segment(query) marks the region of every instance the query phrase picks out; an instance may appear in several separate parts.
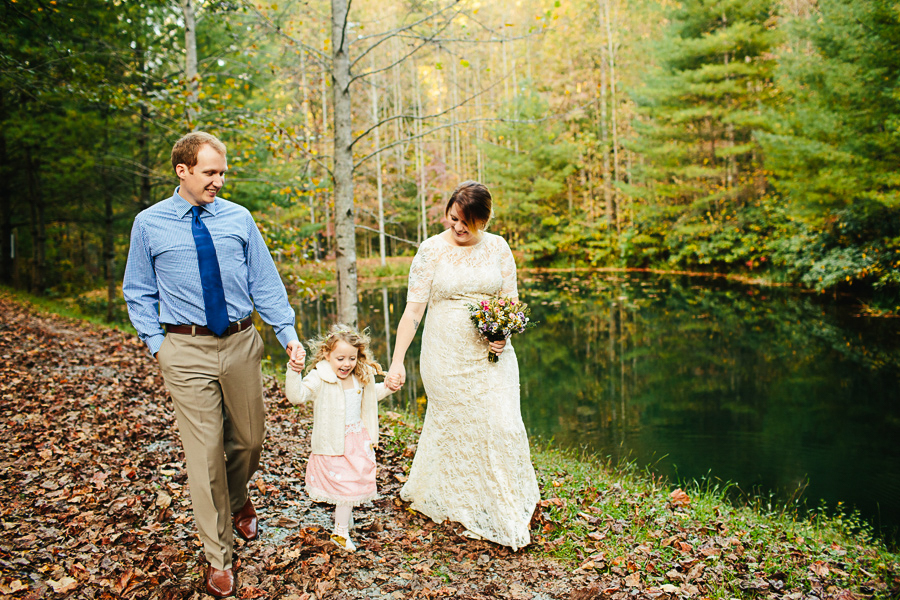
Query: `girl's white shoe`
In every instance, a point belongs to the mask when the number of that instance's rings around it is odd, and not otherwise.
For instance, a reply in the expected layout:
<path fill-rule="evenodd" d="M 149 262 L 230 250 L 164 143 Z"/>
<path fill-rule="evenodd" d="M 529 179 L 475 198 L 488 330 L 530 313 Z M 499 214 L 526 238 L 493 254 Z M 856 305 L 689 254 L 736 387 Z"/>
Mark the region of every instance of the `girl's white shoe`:
<path fill-rule="evenodd" d="M 348 536 L 341 536 L 336 532 L 330 535 L 330 539 L 333 543 L 342 549 L 348 552 L 353 552 L 356 550 L 356 546 Z"/>

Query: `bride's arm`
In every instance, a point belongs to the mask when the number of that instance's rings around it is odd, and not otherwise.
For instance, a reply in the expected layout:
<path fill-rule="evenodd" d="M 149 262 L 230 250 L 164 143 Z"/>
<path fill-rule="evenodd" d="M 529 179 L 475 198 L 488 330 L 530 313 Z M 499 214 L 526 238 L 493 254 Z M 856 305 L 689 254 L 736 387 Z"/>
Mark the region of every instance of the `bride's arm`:
<path fill-rule="evenodd" d="M 500 295 L 511 300 L 518 301 L 517 278 L 517 271 L 514 257 L 505 239 L 500 237 L 500 245 L 499 250 L 501 275 L 503 279 Z M 489 343 L 491 351 L 500 356 L 508 341 L 504 339 L 499 341 Z"/>
<path fill-rule="evenodd" d="M 405 354 L 414 337 L 425 312 L 427 302 L 408 302 L 398 325 L 391 365 L 386 379 L 393 387 L 398 388 L 405 383 L 406 374 L 404 363 Z"/>

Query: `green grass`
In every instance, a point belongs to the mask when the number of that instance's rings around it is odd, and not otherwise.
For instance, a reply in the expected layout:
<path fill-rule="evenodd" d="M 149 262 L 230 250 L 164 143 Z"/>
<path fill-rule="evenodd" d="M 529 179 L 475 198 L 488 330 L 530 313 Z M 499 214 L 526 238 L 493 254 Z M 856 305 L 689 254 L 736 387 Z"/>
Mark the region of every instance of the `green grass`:
<path fill-rule="evenodd" d="M 28 306 L 39 312 L 55 314 L 67 318 L 85 321 L 101 327 L 116 329 L 136 335 L 136 332 L 129 322 L 124 301 L 121 297 L 121 292 L 117 296 L 117 303 L 113 313 L 114 319 L 111 323 L 105 319 L 106 309 L 106 303 L 105 290 L 97 290 L 74 296 L 65 297 L 59 296 L 39 296 L 5 286 L 0 286 L 0 297 Z"/>
<path fill-rule="evenodd" d="M 805 594 L 830 587 L 878 597 L 894 595 L 900 584 L 900 557 L 885 546 L 857 514 L 800 511 L 795 504 L 778 504 L 769 497 L 756 497 L 736 504 L 730 484 L 707 479 L 682 485 L 686 500 L 680 505 L 671 496 L 676 487 L 631 464 L 609 465 L 592 457 L 535 445 L 532 456 L 542 493 L 540 528 L 534 540 L 541 553 L 619 577 L 637 574 L 646 587 L 704 585 L 706 596 L 728 598 L 754 593 L 767 594 L 775 590 Z M 754 585 L 768 585 L 765 592 Z"/>
<path fill-rule="evenodd" d="M 855 513 L 819 510 L 809 511 L 798 498 L 780 504 L 773 496 L 737 494 L 736 485 L 709 477 L 676 486 L 628 461 L 613 465 L 592 455 L 553 448 L 552 442 L 532 441 L 532 458 L 542 497 L 532 528 L 532 544 L 525 550 L 531 554 L 563 561 L 573 571 L 594 571 L 626 582 L 637 577 L 640 586 L 680 596 L 717 598 L 837 596 L 844 590 L 861 597 L 895 597 L 900 589 L 900 556 L 875 537 L 871 528 Z M 391 454 L 400 455 L 417 441 L 422 419 L 403 413 L 401 419 L 382 417 L 382 429 L 391 431 L 383 441 Z"/>

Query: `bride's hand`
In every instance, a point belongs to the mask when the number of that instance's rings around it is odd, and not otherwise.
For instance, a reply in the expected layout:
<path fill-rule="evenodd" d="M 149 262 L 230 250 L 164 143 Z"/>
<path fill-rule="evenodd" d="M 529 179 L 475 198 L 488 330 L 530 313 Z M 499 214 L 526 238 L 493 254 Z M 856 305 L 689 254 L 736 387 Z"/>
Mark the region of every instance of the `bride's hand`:
<path fill-rule="evenodd" d="M 406 375 L 405 367 L 402 362 L 398 363 L 392 363 L 392 364 L 385 379 L 387 386 L 394 391 L 400 388 L 405 383 Z"/>
<path fill-rule="evenodd" d="M 503 351 L 507 343 L 506 339 L 501 340 L 489 342 L 490 350 L 499 356 Z"/>

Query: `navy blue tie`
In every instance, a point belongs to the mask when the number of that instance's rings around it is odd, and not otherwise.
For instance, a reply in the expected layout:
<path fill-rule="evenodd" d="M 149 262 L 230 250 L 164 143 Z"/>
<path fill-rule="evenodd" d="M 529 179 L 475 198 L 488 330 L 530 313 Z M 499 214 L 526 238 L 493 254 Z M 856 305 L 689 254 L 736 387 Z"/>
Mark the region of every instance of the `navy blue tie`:
<path fill-rule="evenodd" d="M 219 337 L 227 330 L 229 323 L 221 275 L 214 245 L 209 231 L 200 218 L 202 208 L 198 206 L 192 206 L 193 217 L 192 231 L 197 251 L 202 290 L 208 328 Z"/>

